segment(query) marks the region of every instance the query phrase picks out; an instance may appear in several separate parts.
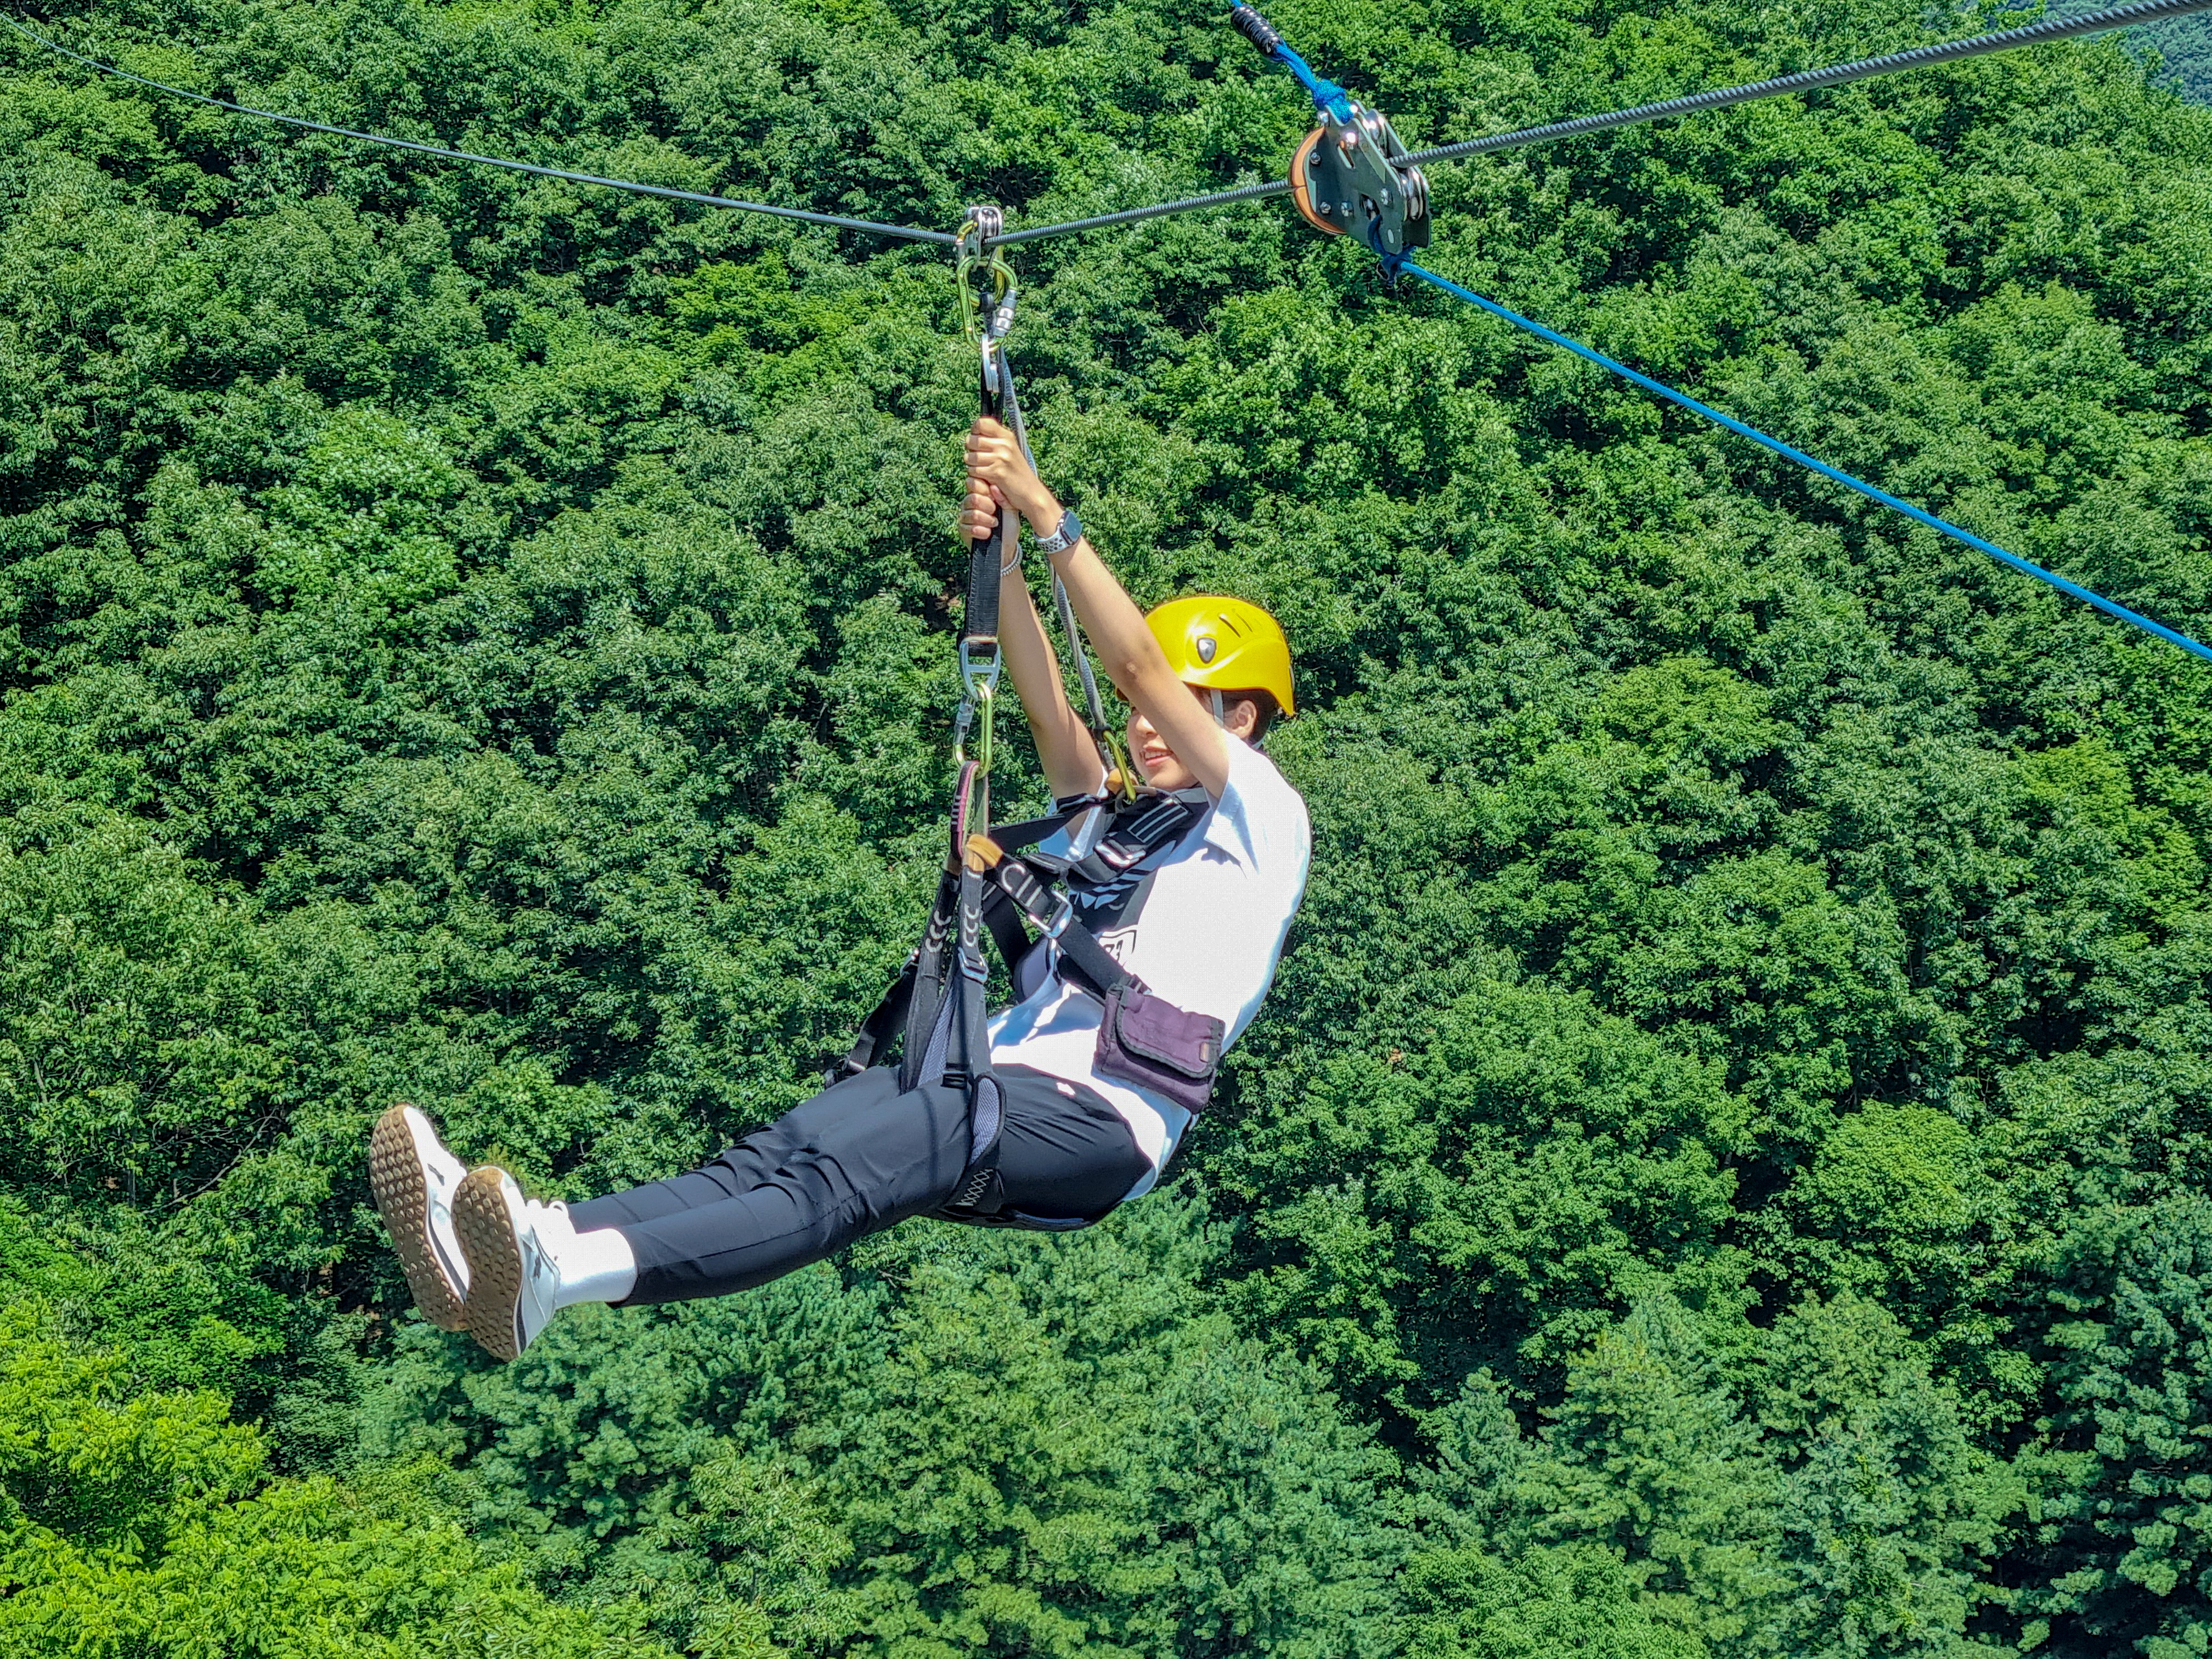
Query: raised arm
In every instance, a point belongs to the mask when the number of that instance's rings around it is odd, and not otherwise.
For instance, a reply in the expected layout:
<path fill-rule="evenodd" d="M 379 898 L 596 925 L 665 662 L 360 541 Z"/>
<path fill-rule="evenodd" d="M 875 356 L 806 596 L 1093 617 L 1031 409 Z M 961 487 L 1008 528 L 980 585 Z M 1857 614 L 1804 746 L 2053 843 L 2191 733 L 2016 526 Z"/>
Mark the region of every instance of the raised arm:
<path fill-rule="evenodd" d="M 1017 550 L 1002 566 L 1000 586 L 1000 648 L 1034 738 L 1048 787 L 1055 796 L 1095 793 L 1103 787 L 1105 772 L 1091 735 L 1071 706 L 1055 656 L 1039 616 Z M 988 536 L 1004 501 L 992 485 L 971 472 L 961 514 L 962 533 L 973 541 Z M 978 422 L 977 431 L 988 427 L 1003 433 L 998 422 L 987 420 Z"/>
<path fill-rule="evenodd" d="M 1103 666 L 1123 696 L 1143 715 L 1211 794 L 1218 799 L 1227 785 L 1227 742 L 1205 708 L 1175 673 L 1146 624 L 1141 612 L 1085 538 L 1051 558 Z M 994 499 L 1011 504 L 1039 534 L 1049 535 L 1057 530 L 1062 506 L 1027 464 L 1009 431 L 988 417 L 977 421 L 968 439 L 968 465 L 971 478 L 988 487 Z M 1055 671 L 1052 680 L 1062 710 L 1067 706 Z M 1033 628 L 1038 626 L 1024 586 L 1024 610 Z"/>

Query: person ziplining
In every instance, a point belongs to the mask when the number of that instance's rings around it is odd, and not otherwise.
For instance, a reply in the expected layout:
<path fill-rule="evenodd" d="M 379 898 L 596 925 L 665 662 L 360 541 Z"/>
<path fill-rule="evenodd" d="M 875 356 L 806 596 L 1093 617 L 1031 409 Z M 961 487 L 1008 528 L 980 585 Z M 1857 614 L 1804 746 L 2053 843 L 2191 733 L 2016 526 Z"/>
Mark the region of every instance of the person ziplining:
<path fill-rule="evenodd" d="M 955 726 L 958 773 L 947 863 L 928 928 L 892 993 L 866 1022 L 837 1081 L 779 1121 L 692 1173 L 573 1206 L 532 1200 L 496 1167 L 466 1172 L 411 1106 L 387 1111 L 372 1136 L 373 1187 L 419 1308 L 507 1359 L 522 1352 L 560 1307 L 586 1301 L 637 1305 L 726 1293 L 768 1281 L 913 1215 L 1057 1230 L 1087 1225 L 1152 1186 L 1209 1094 L 1222 1052 L 1247 1026 L 1265 994 L 1304 884 L 1310 837 L 1303 803 L 1255 746 L 1273 718 L 1293 713 L 1287 643 L 1272 617 L 1241 602 L 1206 597 L 1141 615 L 1033 469 L 1003 351 L 1016 290 L 1000 250 L 1027 240 L 1282 192 L 1316 230 L 1361 241 L 1389 276 L 1413 276 L 1895 511 L 2203 658 L 2212 649 L 1424 268 L 1411 257 L 1431 240 L 1429 190 L 1419 164 L 1830 84 L 2082 30 L 2049 22 L 1427 151 L 1409 152 L 1385 118 L 1314 71 L 1255 9 L 1239 4 L 1231 21 L 1310 94 L 1317 125 L 1295 153 L 1286 181 L 1008 234 L 995 209 L 977 208 L 955 241 L 969 335 L 981 346 L 984 413 L 968 436 L 970 569 L 958 655 L 965 694 Z M 1055 816 L 994 831 L 988 818 L 993 702 L 1001 666 L 1011 670 L 1056 801 Z M 1081 672 L 1090 720 L 1073 709 L 1028 587 L 1008 514 L 1026 520 L 1054 566 L 1055 597 Z M 1077 623 L 1090 629 L 1132 711 L 1126 735 L 1148 787 L 1139 793 L 1106 732 Z M 989 1020 L 982 1006 L 987 931 L 1014 973 L 1017 1004 Z M 2212 0 L 2149 0 L 2097 15 L 2112 21 L 2212 6 Z M 902 1035 L 898 1066 L 873 1063 Z"/>
<path fill-rule="evenodd" d="M 231 113 L 441 159 L 957 249 L 970 336 L 981 343 L 985 413 L 969 435 L 971 562 L 959 657 L 965 695 L 955 727 L 958 776 L 946 869 L 922 944 L 824 1091 L 697 1172 L 568 1208 L 528 1200 L 503 1171 L 465 1171 L 412 1107 L 387 1111 L 373 1134 L 373 1185 L 417 1302 L 427 1316 L 510 1358 L 569 1302 L 663 1302 L 757 1285 L 911 1214 L 1046 1228 L 1082 1226 L 1151 1185 L 1207 1097 L 1221 1052 L 1257 1011 L 1304 883 L 1308 838 L 1303 805 L 1255 746 L 1272 719 L 1292 713 L 1287 643 L 1267 613 L 1231 599 L 1187 600 L 1142 617 L 1035 473 L 999 340 L 1014 296 L 1000 251 L 1026 242 L 1286 194 L 1310 225 L 1364 244 L 1389 277 L 1412 276 L 1920 524 L 2203 659 L 2212 647 L 2015 554 L 1415 263 L 1431 232 L 1425 165 L 1632 126 L 2211 9 L 2212 0 L 2132 0 L 2130 4 L 1409 152 L 1385 118 L 1315 71 L 1255 9 L 1237 5 L 1231 21 L 1310 94 L 1316 121 L 1284 179 L 1008 233 L 994 209 L 978 209 L 958 235 L 612 179 L 325 124 L 168 85 L 74 52 L 1 14 L 15 33 L 96 72 Z M 999 563 L 1008 526 L 980 533 L 995 509 L 1027 518 L 1052 561 L 1063 632 L 1090 627 L 1133 711 L 1127 728 L 1148 787 L 1138 792 L 1106 726 L 1086 660 L 1076 651 L 1087 720 L 1071 707 L 1016 558 Z M 988 818 L 993 701 L 1001 665 L 1011 669 L 1060 809 L 1052 817 L 994 830 Z M 988 1020 L 982 1007 L 987 932 L 1016 973 L 1017 1006 Z M 968 276 L 987 264 L 994 291 L 980 304 Z M 896 1069 L 874 1062 L 904 1035 Z"/>
<path fill-rule="evenodd" d="M 419 1310 L 506 1360 L 529 1346 L 560 1308 L 586 1302 L 641 1306 L 730 1293 L 766 1283 L 914 1216 L 1060 1231 L 1088 1224 L 1152 1188 L 1207 1098 L 1222 1053 L 1249 1027 L 1268 989 L 1309 871 L 1311 833 L 1304 802 L 1261 749 L 1270 726 L 1296 713 L 1288 642 L 1276 620 L 1255 604 L 1221 596 L 1186 597 L 1143 614 L 1028 460 L 1018 431 L 987 414 L 969 432 L 961 524 L 981 568 L 996 570 L 996 650 L 1018 694 L 1055 806 L 1051 817 L 991 833 L 978 815 L 977 763 L 964 759 L 945 882 L 930 933 L 836 1083 L 694 1171 L 573 1205 L 532 1200 L 498 1167 L 466 1170 L 416 1107 L 392 1107 L 372 1133 L 371 1186 Z M 1025 520 L 1129 711 L 1124 733 L 1141 790 L 1071 703 L 1006 514 Z M 981 997 L 981 933 L 988 928 L 1008 956 L 1018 1000 L 968 1042 L 961 1027 Z M 900 1024 L 907 1049 L 898 1066 L 866 1063 Z M 963 660 L 980 646 L 973 587 Z M 1030 943 L 1011 910 L 1039 926 Z"/>

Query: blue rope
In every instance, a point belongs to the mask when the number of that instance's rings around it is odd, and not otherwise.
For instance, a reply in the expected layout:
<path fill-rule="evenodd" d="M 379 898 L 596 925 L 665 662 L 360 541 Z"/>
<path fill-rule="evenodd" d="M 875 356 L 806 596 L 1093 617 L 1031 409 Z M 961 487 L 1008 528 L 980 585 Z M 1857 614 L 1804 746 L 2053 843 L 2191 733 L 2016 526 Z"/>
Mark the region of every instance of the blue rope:
<path fill-rule="evenodd" d="M 1388 275 L 1409 274 L 1719 425 L 1861 495 L 2207 660 L 2212 660 L 2212 648 L 1849 474 L 1589 348 L 1419 265 L 1402 254 L 1391 255 L 1370 241 Z M 1298 53 L 1276 36 L 1267 55 L 1288 68 L 1313 97 L 1317 108 L 1349 120 L 1348 96 L 1342 88 L 1317 76 Z"/>
<path fill-rule="evenodd" d="M 2212 661 L 2212 648 L 2021 557 L 1729 416 L 1407 259 L 1383 258 L 1385 270 L 1408 274 L 1571 353 L 1870 499 L 2203 659 Z"/>
<path fill-rule="evenodd" d="M 1317 109 L 1334 116 L 1340 123 L 1349 122 L 1352 118 L 1349 94 L 1342 87 L 1317 75 L 1297 52 L 1285 44 L 1278 44 L 1269 55 L 1285 65 L 1310 94 Z"/>

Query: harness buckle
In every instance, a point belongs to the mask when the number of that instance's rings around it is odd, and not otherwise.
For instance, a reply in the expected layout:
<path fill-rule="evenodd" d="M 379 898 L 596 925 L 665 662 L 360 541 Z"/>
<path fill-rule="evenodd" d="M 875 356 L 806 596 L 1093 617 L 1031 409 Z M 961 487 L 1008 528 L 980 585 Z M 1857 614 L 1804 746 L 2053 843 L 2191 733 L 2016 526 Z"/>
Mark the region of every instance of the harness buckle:
<path fill-rule="evenodd" d="M 962 639 L 957 648 L 957 659 L 964 696 L 979 702 L 988 699 L 998 685 L 1003 661 L 997 640 L 991 638 Z M 988 661 L 979 659 L 982 653 L 988 653 Z"/>

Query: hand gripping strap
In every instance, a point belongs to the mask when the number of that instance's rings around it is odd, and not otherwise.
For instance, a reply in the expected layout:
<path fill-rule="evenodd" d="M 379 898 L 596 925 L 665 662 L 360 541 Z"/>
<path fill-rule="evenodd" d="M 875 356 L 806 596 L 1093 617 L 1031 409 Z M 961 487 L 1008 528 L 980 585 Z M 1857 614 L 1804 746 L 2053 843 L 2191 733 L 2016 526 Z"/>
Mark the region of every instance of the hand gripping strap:
<path fill-rule="evenodd" d="M 986 647 L 995 648 L 999 627 L 1000 576 L 1004 545 L 1014 517 L 1012 507 L 1002 508 L 988 538 L 971 541 L 961 641 L 963 651 Z M 1004 411 L 995 371 L 995 345 L 984 343 L 980 398 L 981 414 L 998 419 Z"/>

